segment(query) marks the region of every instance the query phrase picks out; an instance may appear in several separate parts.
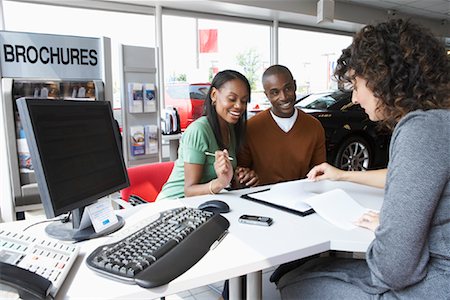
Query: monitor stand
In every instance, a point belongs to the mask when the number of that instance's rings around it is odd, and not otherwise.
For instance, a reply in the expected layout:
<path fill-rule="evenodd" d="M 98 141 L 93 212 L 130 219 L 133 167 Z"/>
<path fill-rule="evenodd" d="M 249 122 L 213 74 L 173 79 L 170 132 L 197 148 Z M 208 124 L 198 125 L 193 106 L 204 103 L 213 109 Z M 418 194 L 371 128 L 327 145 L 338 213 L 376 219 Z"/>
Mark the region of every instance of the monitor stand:
<path fill-rule="evenodd" d="M 116 231 L 123 227 L 125 223 L 125 221 L 121 216 L 117 216 L 118 222 L 114 224 L 102 231 L 97 233 L 94 229 L 92 225 L 89 226 L 80 230 L 79 226 L 81 218 L 81 215 L 77 209 L 72 212 L 72 222 L 68 222 L 56 221 L 46 226 L 45 230 L 48 235 L 53 238 L 64 241 L 81 241 L 95 238 L 107 235 Z"/>

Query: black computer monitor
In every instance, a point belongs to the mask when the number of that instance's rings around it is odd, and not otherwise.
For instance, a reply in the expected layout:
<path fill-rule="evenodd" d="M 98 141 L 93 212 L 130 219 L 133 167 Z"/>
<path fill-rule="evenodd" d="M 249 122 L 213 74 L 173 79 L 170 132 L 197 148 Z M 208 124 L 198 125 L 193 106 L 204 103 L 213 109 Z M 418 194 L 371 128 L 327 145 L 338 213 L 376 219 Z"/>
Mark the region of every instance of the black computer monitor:
<path fill-rule="evenodd" d="M 113 226 L 99 234 L 91 227 L 84 229 L 79 228 L 80 223 L 85 206 L 92 204 L 101 198 L 129 186 L 129 181 L 121 150 L 120 136 L 113 115 L 110 103 L 106 101 L 89 101 L 55 100 L 28 98 L 21 98 L 17 100 L 17 105 L 29 148 L 41 199 L 47 218 L 52 218 L 71 211 L 72 223 L 53 222 L 45 228 L 48 235 L 61 240 L 83 240 L 107 234 L 116 230 L 123 226 L 124 222 L 122 218 Z"/>

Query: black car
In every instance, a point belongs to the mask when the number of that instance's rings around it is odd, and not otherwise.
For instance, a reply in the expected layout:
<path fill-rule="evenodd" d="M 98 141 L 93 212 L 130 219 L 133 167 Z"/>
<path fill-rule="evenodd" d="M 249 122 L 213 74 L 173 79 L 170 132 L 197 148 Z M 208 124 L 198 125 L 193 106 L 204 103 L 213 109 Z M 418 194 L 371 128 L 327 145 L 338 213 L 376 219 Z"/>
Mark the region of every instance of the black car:
<path fill-rule="evenodd" d="M 390 134 L 378 128 L 377 124 L 369 119 L 367 115 L 361 107 L 357 104 L 353 104 L 351 100 L 352 96 L 351 92 L 334 91 L 326 93 L 308 95 L 297 100 L 296 106 L 300 108 L 307 113 L 317 118 L 322 124 L 325 130 L 327 154 L 327 161 L 337 167 L 344 170 L 365 170 L 386 167 L 388 160 L 388 151 L 390 140 Z"/>

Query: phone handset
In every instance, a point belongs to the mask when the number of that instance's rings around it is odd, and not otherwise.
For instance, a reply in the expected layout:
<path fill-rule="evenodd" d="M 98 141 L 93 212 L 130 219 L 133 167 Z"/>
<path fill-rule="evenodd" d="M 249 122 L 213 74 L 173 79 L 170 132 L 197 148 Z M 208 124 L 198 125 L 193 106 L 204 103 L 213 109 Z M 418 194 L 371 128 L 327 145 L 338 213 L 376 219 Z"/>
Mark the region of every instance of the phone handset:
<path fill-rule="evenodd" d="M 0 261 L 0 283 L 4 284 L 13 288 L 17 290 L 21 299 L 49 299 L 49 295 L 50 289 L 52 283 L 47 279 L 37 274 L 22 268 Z"/>

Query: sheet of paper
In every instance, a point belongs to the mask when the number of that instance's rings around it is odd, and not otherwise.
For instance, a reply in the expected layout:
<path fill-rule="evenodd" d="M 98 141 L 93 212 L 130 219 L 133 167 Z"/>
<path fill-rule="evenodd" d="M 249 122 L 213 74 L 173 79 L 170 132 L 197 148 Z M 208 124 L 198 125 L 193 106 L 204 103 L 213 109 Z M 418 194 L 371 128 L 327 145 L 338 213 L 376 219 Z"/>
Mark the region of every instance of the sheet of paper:
<path fill-rule="evenodd" d="M 315 193 L 305 191 L 304 186 L 304 182 L 298 181 L 291 181 L 277 184 L 273 186 L 270 190 L 264 192 L 260 192 L 252 194 L 251 197 L 257 199 L 290 208 L 303 212 L 308 210 L 312 208 L 303 201 L 317 194 Z"/>
<path fill-rule="evenodd" d="M 353 224 L 362 214 L 368 211 L 368 209 L 363 207 L 353 199 L 342 189 L 336 189 L 319 194 L 305 200 L 316 212 L 320 216 L 337 227 L 347 230 L 355 229 L 357 226 Z"/>

